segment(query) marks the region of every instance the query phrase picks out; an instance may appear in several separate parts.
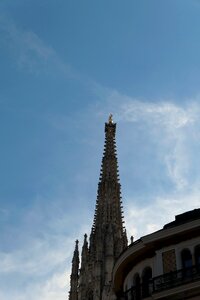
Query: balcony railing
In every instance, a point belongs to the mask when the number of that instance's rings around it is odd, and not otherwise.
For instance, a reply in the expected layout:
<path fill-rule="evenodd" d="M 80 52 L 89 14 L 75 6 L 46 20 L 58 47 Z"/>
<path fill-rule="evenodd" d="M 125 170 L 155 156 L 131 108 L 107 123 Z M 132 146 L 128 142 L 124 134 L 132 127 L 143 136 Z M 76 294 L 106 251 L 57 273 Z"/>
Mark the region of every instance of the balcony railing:
<path fill-rule="evenodd" d="M 183 284 L 184 284 L 199 280 L 200 278 L 200 265 L 196 266 L 193 266 L 189 268 L 182 269 L 174 272 L 172 272 L 153 278 L 153 290 L 154 292 L 158 292 L 171 288 L 179 286 Z"/>
<path fill-rule="evenodd" d="M 144 299 L 151 296 L 152 294 L 176 287 L 189 283 L 200 280 L 200 265 L 196 266 L 192 266 L 192 267 L 179 270 L 161 275 L 162 276 L 155 277 L 151 279 L 147 282 L 136 286 L 131 287 L 130 289 L 126 291 L 121 299 L 130 300 L 139 300 Z"/>

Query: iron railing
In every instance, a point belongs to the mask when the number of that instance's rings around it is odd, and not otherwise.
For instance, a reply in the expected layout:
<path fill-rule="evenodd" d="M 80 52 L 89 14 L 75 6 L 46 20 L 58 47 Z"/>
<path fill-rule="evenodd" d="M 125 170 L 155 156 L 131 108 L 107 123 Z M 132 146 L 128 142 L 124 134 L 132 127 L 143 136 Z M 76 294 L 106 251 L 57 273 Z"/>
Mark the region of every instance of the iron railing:
<path fill-rule="evenodd" d="M 199 280 L 200 278 L 200 265 L 196 266 L 194 266 L 187 268 L 164 274 L 160 276 L 153 278 L 153 291 L 158 292 L 171 288 L 179 286 L 183 284 L 184 284 Z"/>
<path fill-rule="evenodd" d="M 160 292 L 169 289 L 185 284 L 200 280 L 200 265 L 196 266 L 194 266 L 187 268 L 182 269 L 172 272 L 164 274 L 160 276 L 155 277 L 144 283 L 137 286 L 134 286 L 129 289 L 125 292 L 124 293 L 122 298 L 120 299 L 131 300 L 139 300 L 144 299 L 150 296 L 154 293 Z"/>

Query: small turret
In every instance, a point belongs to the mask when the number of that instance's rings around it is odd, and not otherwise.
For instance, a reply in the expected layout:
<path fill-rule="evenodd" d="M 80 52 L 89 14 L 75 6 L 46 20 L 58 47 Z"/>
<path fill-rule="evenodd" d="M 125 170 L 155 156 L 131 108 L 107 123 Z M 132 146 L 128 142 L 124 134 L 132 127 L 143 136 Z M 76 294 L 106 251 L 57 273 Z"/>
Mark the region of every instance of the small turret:
<path fill-rule="evenodd" d="M 73 257 L 72 262 L 72 268 L 70 280 L 70 285 L 69 300 L 78 300 L 78 288 L 79 270 L 79 255 L 78 244 L 78 240 L 76 240 L 75 248 Z"/>
<path fill-rule="evenodd" d="M 84 264 L 87 262 L 88 258 L 88 245 L 87 238 L 87 234 L 85 234 L 84 237 L 84 241 L 82 249 L 81 260 L 81 269 L 85 268 L 84 267 Z"/>

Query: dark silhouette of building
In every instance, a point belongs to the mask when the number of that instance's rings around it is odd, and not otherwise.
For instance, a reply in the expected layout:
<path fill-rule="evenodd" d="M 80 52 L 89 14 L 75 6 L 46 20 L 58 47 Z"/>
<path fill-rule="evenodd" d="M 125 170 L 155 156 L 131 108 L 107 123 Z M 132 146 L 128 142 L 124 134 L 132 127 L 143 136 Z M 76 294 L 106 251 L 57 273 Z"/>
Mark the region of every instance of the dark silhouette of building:
<path fill-rule="evenodd" d="M 93 224 L 88 243 L 87 236 L 85 233 L 81 256 L 81 261 L 80 272 L 78 272 L 79 266 L 77 243 L 72 264 L 71 285 L 69 300 L 75 300 L 79 299 L 84 300 L 115 299 L 112 288 L 112 278 L 113 266 L 120 254 L 127 246 L 127 240 L 126 231 L 123 225 L 123 218 L 121 196 L 117 160 L 115 137 L 116 129 L 116 123 L 113 123 L 112 116 L 110 116 L 108 121 L 105 125 L 105 142 L 98 188 L 96 206 Z"/>

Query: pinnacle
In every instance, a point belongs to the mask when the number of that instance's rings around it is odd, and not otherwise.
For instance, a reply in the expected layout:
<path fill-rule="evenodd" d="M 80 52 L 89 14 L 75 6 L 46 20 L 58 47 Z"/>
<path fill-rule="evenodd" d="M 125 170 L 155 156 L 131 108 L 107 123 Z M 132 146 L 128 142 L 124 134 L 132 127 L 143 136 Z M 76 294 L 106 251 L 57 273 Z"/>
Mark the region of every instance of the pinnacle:
<path fill-rule="evenodd" d="M 113 123 L 113 115 L 110 113 L 108 120 L 108 123 L 111 124 Z"/>
<path fill-rule="evenodd" d="M 117 154 L 115 138 L 116 128 L 116 123 L 113 123 L 113 117 L 110 113 L 108 121 L 105 125 L 105 141 L 102 161 L 98 186 L 97 198 L 92 231 L 94 234 L 104 224 L 114 224 L 118 227 L 123 229 L 123 223 L 122 219 L 123 217 L 121 195 L 121 186 L 119 180 L 119 174 L 117 160 Z"/>
<path fill-rule="evenodd" d="M 124 226 L 121 193 L 121 187 L 119 177 L 117 158 L 117 152 L 115 139 L 116 129 L 116 123 L 113 122 L 112 114 L 110 114 L 107 123 L 105 123 L 105 139 L 97 193 L 97 197 L 94 215 L 93 225 L 92 226 L 89 241 L 87 239 L 87 234 L 84 235 L 84 239 L 81 256 L 81 267 L 78 272 L 79 259 L 78 248 L 78 239 L 76 242 L 72 267 L 71 283 L 71 295 L 69 300 L 88 299 L 88 295 L 96 295 L 98 299 L 103 299 L 102 295 L 106 288 L 111 288 L 110 284 L 112 277 L 112 272 L 114 264 L 119 255 L 127 247 L 127 241 L 126 230 Z"/>

